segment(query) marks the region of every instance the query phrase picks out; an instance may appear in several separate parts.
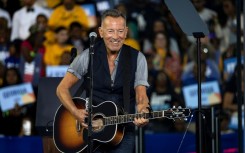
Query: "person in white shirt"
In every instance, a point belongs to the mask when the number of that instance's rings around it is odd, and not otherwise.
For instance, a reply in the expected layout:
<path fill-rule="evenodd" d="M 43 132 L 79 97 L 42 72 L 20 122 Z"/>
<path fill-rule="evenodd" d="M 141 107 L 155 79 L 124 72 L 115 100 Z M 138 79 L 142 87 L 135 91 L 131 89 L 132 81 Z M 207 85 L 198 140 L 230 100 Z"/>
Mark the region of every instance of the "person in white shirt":
<path fill-rule="evenodd" d="M 15 12 L 13 16 L 12 27 L 11 37 L 11 41 L 18 38 L 19 39 L 23 40 L 27 39 L 30 34 L 29 29 L 36 21 L 36 17 L 40 14 L 43 14 L 47 16 L 48 17 L 50 16 L 50 12 L 44 8 L 41 7 L 35 4 L 35 0 L 23 0 L 23 2 L 24 6 L 20 9 Z"/>
<path fill-rule="evenodd" d="M 206 0 L 192 0 L 192 2 L 198 13 L 201 19 L 208 24 L 209 21 L 212 20 L 217 17 L 217 13 L 213 10 L 208 8 L 205 6 Z"/>
<path fill-rule="evenodd" d="M 217 12 L 216 12 L 213 10 L 205 6 L 207 0 L 191 0 L 192 3 L 200 17 L 202 21 L 204 21 L 208 27 L 209 31 L 211 31 L 211 23 L 216 21 L 214 20 L 217 20 L 218 16 Z M 196 39 L 192 36 L 189 36 L 187 37 L 190 42 L 195 43 L 196 43 Z"/>

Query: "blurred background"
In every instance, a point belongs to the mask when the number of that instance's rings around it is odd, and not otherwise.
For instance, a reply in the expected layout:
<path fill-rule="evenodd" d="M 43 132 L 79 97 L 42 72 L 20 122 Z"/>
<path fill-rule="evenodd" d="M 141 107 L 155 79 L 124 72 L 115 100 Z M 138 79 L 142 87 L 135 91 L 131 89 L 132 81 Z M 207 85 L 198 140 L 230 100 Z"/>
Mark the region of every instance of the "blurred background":
<path fill-rule="evenodd" d="M 48 92 L 44 95 L 39 91 L 41 78 L 63 77 L 71 60 L 71 49 L 75 46 L 78 55 L 89 46 L 89 32 L 97 32 L 100 22 L 101 13 L 110 8 L 117 8 L 126 14 L 129 31 L 125 43 L 141 51 L 146 57 L 148 65 L 148 79 L 150 86 L 147 92 L 154 111 L 167 110 L 174 107 L 190 108 L 191 114 L 186 121 L 182 118 L 178 119 L 161 118 L 152 120 L 145 128 L 135 130 L 139 133 L 137 139 L 136 152 L 156 153 L 195 152 L 196 148 L 196 116 L 195 112 L 197 108 L 197 61 L 196 56 L 197 52 L 196 41 L 194 37 L 185 35 L 162 0 L 38 0 L 0 0 L 0 134 L 0 152 L 52 152 L 52 150 L 45 151 L 44 143 L 52 144 L 42 138 L 51 135 L 46 133 L 47 127 L 40 130 L 34 125 L 39 125 L 38 115 L 46 110 L 56 110 L 57 103 L 51 100 L 39 107 L 39 103 L 44 103 L 38 96 L 51 96 L 56 94 Z M 211 151 L 215 145 L 223 153 L 233 153 L 238 152 L 237 106 L 238 102 L 236 82 L 238 73 L 236 56 L 238 51 L 243 52 L 243 48 L 237 51 L 236 14 L 236 7 L 235 0 L 190 0 L 209 30 L 209 34 L 201 39 L 201 77 L 203 94 L 202 98 L 204 113 L 204 131 L 205 135 L 204 142 L 207 152 Z M 244 91 L 244 79 L 241 80 L 241 90 Z M 52 125 L 52 121 L 45 123 L 48 127 Z M 242 79 L 245 76 L 242 71 Z M 49 83 L 45 86 L 49 89 Z"/>

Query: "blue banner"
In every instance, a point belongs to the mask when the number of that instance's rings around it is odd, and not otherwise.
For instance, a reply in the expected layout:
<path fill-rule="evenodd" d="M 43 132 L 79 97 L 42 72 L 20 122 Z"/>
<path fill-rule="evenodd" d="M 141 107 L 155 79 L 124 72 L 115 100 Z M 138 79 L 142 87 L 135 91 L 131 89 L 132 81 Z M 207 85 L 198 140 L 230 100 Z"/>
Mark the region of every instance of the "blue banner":
<path fill-rule="evenodd" d="M 46 76 L 49 77 L 64 77 L 64 76 L 66 73 L 69 66 L 63 65 L 65 66 L 47 66 L 46 69 Z"/>
<path fill-rule="evenodd" d="M 20 106 L 35 102 L 36 100 L 35 94 L 34 94 L 32 86 L 30 83 L 23 83 L 25 84 L 15 85 L 11 86 L 2 88 L 0 90 L 0 105 L 3 112 L 14 108 L 17 103 Z"/>
<path fill-rule="evenodd" d="M 221 98 L 220 89 L 217 81 L 211 81 L 209 82 L 203 82 L 201 85 L 201 102 L 203 106 L 208 106 L 217 104 L 221 103 Z M 182 90 L 183 90 L 184 99 L 185 101 L 186 107 L 191 108 L 197 108 L 198 106 L 198 95 L 197 84 L 193 84 L 195 85 L 184 86 Z"/>

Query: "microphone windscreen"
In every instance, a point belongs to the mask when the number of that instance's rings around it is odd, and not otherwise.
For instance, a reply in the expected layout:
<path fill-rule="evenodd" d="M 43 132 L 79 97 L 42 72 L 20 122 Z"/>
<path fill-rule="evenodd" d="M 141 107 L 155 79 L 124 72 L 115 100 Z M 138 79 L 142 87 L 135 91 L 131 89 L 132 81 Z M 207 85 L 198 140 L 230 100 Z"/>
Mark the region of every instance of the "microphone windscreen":
<path fill-rule="evenodd" d="M 91 32 L 89 35 L 90 38 L 93 37 L 97 38 L 97 34 L 95 32 Z"/>

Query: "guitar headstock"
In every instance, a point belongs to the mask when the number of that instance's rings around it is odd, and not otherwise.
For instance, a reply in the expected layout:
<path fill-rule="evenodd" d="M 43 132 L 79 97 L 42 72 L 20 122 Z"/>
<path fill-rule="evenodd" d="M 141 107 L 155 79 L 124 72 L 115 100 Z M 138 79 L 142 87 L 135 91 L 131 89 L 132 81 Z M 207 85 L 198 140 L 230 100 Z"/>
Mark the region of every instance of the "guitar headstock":
<path fill-rule="evenodd" d="M 190 116 L 191 112 L 189 108 L 185 108 L 179 107 L 178 108 L 174 107 L 169 109 L 165 111 L 164 112 L 164 117 L 168 118 L 169 119 L 181 119 L 185 118 L 184 119 Z"/>

